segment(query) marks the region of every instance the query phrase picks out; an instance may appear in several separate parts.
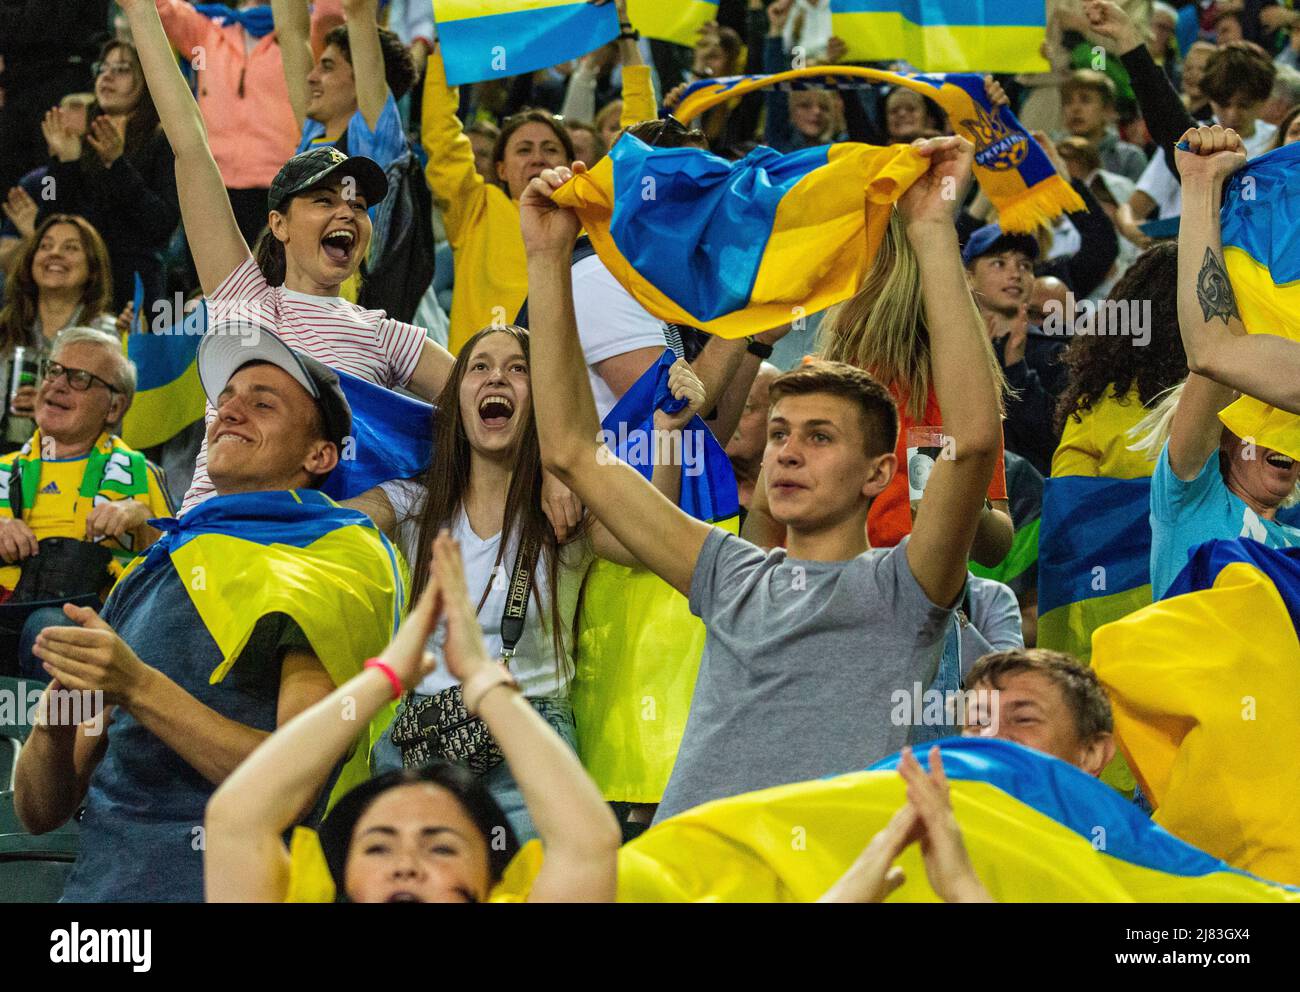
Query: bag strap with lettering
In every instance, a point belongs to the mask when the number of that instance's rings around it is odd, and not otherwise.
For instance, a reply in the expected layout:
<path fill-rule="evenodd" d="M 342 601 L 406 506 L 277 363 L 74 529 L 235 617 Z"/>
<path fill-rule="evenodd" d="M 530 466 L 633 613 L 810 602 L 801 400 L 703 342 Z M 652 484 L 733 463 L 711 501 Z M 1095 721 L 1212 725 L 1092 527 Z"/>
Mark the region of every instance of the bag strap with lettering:
<path fill-rule="evenodd" d="M 522 545 L 517 554 L 509 585 L 501 622 L 501 632 L 503 647 L 503 660 L 508 664 L 524 631 L 528 602 L 537 555 L 536 541 L 530 540 Z"/>

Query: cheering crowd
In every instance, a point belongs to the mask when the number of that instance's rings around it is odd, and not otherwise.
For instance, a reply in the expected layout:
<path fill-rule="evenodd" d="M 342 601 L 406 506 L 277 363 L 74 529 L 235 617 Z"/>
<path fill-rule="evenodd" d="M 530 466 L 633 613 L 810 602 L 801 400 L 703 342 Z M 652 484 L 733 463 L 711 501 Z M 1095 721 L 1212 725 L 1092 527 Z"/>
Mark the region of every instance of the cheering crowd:
<path fill-rule="evenodd" d="M 1160 600 L 1202 542 L 1246 537 L 1275 548 L 1300 547 L 1300 529 L 1284 521 L 1300 490 L 1300 461 L 1224 427 L 1218 414 L 1243 394 L 1300 415 L 1300 359 L 1285 339 L 1246 333 L 1225 263 L 1219 211 L 1225 183 L 1248 161 L 1300 140 L 1300 11 L 1281 3 L 1048 0 L 1047 73 L 1020 76 L 982 65 L 986 99 L 1013 111 L 1082 204 L 1032 232 L 1003 229 L 994 202 L 973 180 L 976 149 L 915 89 L 874 85 L 746 92 L 686 121 L 670 116 L 696 80 L 847 63 L 825 0 L 724 0 L 692 49 L 641 36 L 618 0 L 619 38 L 570 63 L 451 87 L 429 0 L 277 0 L 221 6 L 162 0 L 0 0 L 0 346 L 9 368 L 0 443 L 0 674 L 47 684 L 13 772 L 12 809 L 31 835 L 77 823 L 77 858 L 62 894 L 66 901 L 488 901 L 614 901 L 620 890 L 621 849 L 705 803 L 860 770 L 897 753 L 904 802 L 822 898 L 879 902 L 904 883 L 896 858 L 918 844 L 930 888 L 947 902 L 993 899 L 968 855 L 937 739 L 963 735 L 1010 741 L 1097 778 L 1122 765 L 1108 690 L 1089 665 L 1038 634 L 1038 528 L 1047 478 L 1150 479 L 1150 586 Z M 784 154 L 845 142 L 911 146 L 921 175 L 893 205 L 868 274 L 840 303 L 746 337 L 726 338 L 655 317 L 555 193 L 622 143 L 733 164 L 763 145 Z M 159 443 L 130 447 L 122 422 L 153 380 L 124 354 L 134 335 L 170 334 L 197 312 L 207 323 L 194 363 L 207 411 Z M 428 465 L 352 492 L 331 491 L 360 445 L 383 445 L 357 396 L 393 393 L 433 404 Z M 690 452 L 698 439 L 723 451 L 740 512 L 725 519 L 694 511 Z M 644 466 L 612 456 L 602 432 L 648 380 L 657 391 Z M 896 717 L 896 694 L 916 687 L 997 700 L 934 724 Z M 62 692 L 92 693 L 104 709 L 63 721 L 54 703 Z M 1151 798 L 1130 783 L 1125 796 L 1147 815 Z M 667 241 L 640 250 L 672 256 L 691 247 Z"/>

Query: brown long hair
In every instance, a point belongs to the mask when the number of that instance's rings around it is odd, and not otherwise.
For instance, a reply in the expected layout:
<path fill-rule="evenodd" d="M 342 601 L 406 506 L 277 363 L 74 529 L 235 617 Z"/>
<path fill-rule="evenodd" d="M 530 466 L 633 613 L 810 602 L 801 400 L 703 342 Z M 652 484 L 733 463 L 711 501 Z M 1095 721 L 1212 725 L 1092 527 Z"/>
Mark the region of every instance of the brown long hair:
<path fill-rule="evenodd" d="M 84 324 L 110 310 L 112 299 L 112 277 L 108 251 L 98 231 L 81 216 L 66 214 L 51 214 L 39 225 L 21 253 L 12 263 L 6 284 L 5 303 L 0 313 L 0 350 L 7 351 L 27 344 L 31 328 L 38 316 L 39 291 L 32 272 L 33 261 L 43 239 L 50 228 L 58 224 L 73 225 L 78 231 L 87 263 L 87 280 L 79 301 L 84 308 L 80 322 Z"/>
<path fill-rule="evenodd" d="M 478 341 L 493 333 L 509 334 L 519 343 L 527 363 L 530 355 L 529 331 L 513 325 L 483 328 L 470 338 L 462 347 L 446 384 L 437 401 L 432 458 L 423 482 L 426 495 L 418 514 L 419 530 L 411 599 L 413 603 L 426 585 L 431 570 L 431 544 L 441 528 L 450 527 L 462 508 L 470 477 L 471 449 L 462 421 L 459 391 Z M 497 566 L 512 570 L 514 562 L 502 563 L 507 548 L 517 539 L 520 552 L 531 546 L 540 549 L 536 567 L 545 567 L 549 585 L 549 604 L 543 604 L 537 582 L 531 590 L 538 609 L 549 608 L 552 640 L 558 666 L 565 655 L 558 596 L 560 546 L 541 505 L 542 469 L 539 441 L 531 403 L 517 414 L 525 417 L 515 456 L 515 465 L 506 499 Z M 479 595 L 479 590 L 470 590 L 471 596 Z"/>
<path fill-rule="evenodd" d="M 115 39 L 107 42 L 101 50 L 99 61 L 104 62 L 113 51 L 120 48 L 126 52 L 133 65 L 133 74 L 141 85 L 140 94 L 135 108 L 129 113 L 124 131 L 124 156 L 139 167 L 147 157 L 154 138 L 161 128 L 160 120 L 145 79 L 136 48 L 131 43 Z M 106 171 L 98 156 L 87 142 L 83 141 L 83 150 L 80 162 L 82 170 L 89 174 L 100 174 Z M 87 115 L 87 126 L 104 113 L 96 101 L 90 108 Z"/>

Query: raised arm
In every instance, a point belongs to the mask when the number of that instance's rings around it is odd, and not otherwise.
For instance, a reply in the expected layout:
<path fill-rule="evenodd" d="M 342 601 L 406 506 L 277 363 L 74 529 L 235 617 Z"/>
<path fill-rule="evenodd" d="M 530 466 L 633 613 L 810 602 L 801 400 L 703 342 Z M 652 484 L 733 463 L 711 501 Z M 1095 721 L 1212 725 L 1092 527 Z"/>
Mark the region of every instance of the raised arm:
<path fill-rule="evenodd" d="M 1090 28 L 1121 61 L 1128 73 L 1133 90 L 1149 132 L 1159 149 L 1164 149 L 1167 161 L 1172 161 L 1173 146 L 1182 132 L 1194 123 L 1168 77 L 1155 62 L 1146 46 L 1144 35 L 1129 15 L 1120 7 L 1109 0 L 1087 0 L 1084 11 Z"/>
<path fill-rule="evenodd" d="M 289 887 L 289 855 L 281 836 L 313 804 L 334 768 L 372 718 L 392 700 L 393 686 L 380 668 L 368 668 L 283 725 L 221 784 L 208 803 L 205 820 L 205 890 L 209 902 L 282 902 Z M 423 649 L 436 621 L 438 584 L 431 580 L 381 658 L 410 690 L 433 668 L 434 658 Z"/>
<path fill-rule="evenodd" d="M 674 453 L 685 451 L 682 429 L 710 402 L 708 388 L 694 366 L 679 358 L 670 369 L 668 383 L 669 390 L 675 399 L 686 400 L 686 405 L 674 414 L 656 409 L 652 420 L 654 456 L 651 482 L 656 490 L 674 504 L 679 504 L 681 496 L 681 465 Z M 587 533 L 593 550 L 598 556 L 628 567 L 637 567 L 642 563 L 617 540 L 595 516 L 589 518 Z"/>
<path fill-rule="evenodd" d="M 459 97 L 458 88 L 447 86 L 444 65 L 436 37 L 433 50 L 427 62 L 422 107 L 421 133 L 423 146 L 428 154 L 425 175 L 435 203 L 442 214 L 447 237 L 453 248 L 459 248 L 472 223 L 483 211 L 487 195 L 487 186 L 476 170 L 473 148 L 457 115 Z"/>
<path fill-rule="evenodd" d="M 1300 413 L 1300 344 L 1272 334 L 1247 334 L 1226 270 L 1221 239 L 1220 205 L 1223 186 L 1228 176 L 1246 162 L 1239 136 L 1233 131 L 1216 125 L 1189 129 L 1183 136 L 1190 150 L 1177 152 L 1176 164 L 1183 178 L 1183 210 L 1179 233 L 1178 296 L 1179 325 L 1190 370 L 1217 382 L 1293 413 Z"/>
<path fill-rule="evenodd" d="M 306 109 L 308 101 L 308 78 L 315 64 L 310 41 L 311 23 L 307 0 L 270 0 L 291 105 L 300 130 L 306 121 Z"/>
<path fill-rule="evenodd" d="M 617 46 L 622 66 L 622 81 L 621 94 L 623 102 L 620 118 L 621 126 L 628 127 L 641 121 L 658 117 L 658 108 L 655 98 L 651 69 L 644 64 L 637 41 L 629 38 L 620 38 Z M 625 0 L 616 0 L 621 32 L 632 27 Z"/>
<path fill-rule="evenodd" d="M 374 130 L 389 95 L 379 37 L 376 8 L 377 0 L 344 0 L 349 45 L 354 76 L 358 108 L 362 114 L 369 128 Z"/>
<path fill-rule="evenodd" d="M 218 168 L 208 146 L 205 127 L 198 107 L 176 63 L 153 0 L 123 0 L 120 4 L 127 17 L 149 90 L 175 157 L 175 168 L 181 215 L 204 292 L 210 295 L 231 272 L 250 257 L 250 251 L 239 230 Z"/>
<path fill-rule="evenodd" d="M 545 851 L 544 863 L 528 896 L 529 902 L 612 902 L 616 894 L 617 851 L 622 837 L 617 822 L 572 749 L 557 735 L 521 693 L 504 688 L 494 672 L 501 667 L 487 657 L 475 609 L 469 599 L 459 547 L 444 530 L 435 541 L 431 579 L 440 589 L 447 622 L 444 652 L 449 672 L 463 683 L 466 707 L 484 720 L 500 748 L 535 823 Z"/>
<path fill-rule="evenodd" d="M 684 513 L 629 466 L 615 458 L 599 441 L 600 426 L 574 318 L 570 253 L 580 225 L 575 213 L 552 202 L 551 194 L 573 174 L 565 167 L 545 172 L 531 182 L 520 201 L 521 223 L 528 263 L 529 322 L 537 345 L 532 350 L 535 412 L 544 465 L 564 483 L 636 558 L 683 594 L 688 594 L 696 560 L 710 527 Z"/>
<path fill-rule="evenodd" d="M 965 279 L 954 221 L 972 172 L 973 146 L 961 137 L 942 137 L 916 143 L 917 150 L 931 159 L 930 169 L 901 198 L 897 206 L 919 263 L 924 306 L 931 339 L 932 376 L 948 447 L 933 469 L 916 517 L 907 552 L 911 570 L 931 602 L 945 606 L 955 601 L 965 584 L 968 558 L 999 452 L 1001 433 L 998 393 L 989 363 L 987 334 Z"/>

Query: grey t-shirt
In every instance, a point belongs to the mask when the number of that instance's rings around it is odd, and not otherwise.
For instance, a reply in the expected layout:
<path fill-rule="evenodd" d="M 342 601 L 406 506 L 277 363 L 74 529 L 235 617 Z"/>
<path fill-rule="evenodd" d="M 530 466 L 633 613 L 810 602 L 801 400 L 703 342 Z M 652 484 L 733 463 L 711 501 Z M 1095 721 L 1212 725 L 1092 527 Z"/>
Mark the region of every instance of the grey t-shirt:
<path fill-rule="evenodd" d="M 914 682 L 927 687 L 936 673 L 951 609 L 932 605 L 915 579 L 906 558 L 907 537 L 897 547 L 869 551 L 846 562 L 792 561 L 781 548 L 766 552 L 716 527 L 705 541 L 692 576 L 690 610 L 704 621 L 707 634 L 686 730 L 655 822 L 700 804 L 754 790 L 859 770 L 908 743 L 910 726 L 891 723 L 891 696 L 900 689 L 912 695 Z"/>

